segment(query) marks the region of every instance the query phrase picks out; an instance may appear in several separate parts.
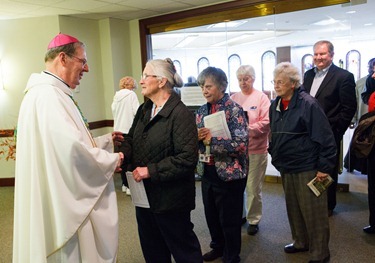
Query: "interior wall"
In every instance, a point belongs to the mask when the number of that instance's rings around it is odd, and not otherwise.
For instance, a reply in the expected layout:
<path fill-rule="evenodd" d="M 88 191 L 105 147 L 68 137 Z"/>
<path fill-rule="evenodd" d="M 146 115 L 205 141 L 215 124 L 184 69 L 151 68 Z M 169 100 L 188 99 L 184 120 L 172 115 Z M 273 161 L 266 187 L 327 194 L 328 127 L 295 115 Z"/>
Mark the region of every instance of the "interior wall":
<path fill-rule="evenodd" d="M 23 96 L 23 92 L 26 86 L 27 80 L 32 72 L 41 72 L 44 68 L 44 55 L 48 44 L 53 35 L 59 30 L 59 22 L 57 17 L 46 17 L 40 18 L 9 20 L 1 21 L 0 26 L 0 58 L 2 66 L 4 89 L 0 93 L 0 130 L 9 129 L 15 129 L 17 122 L 19 109 Z M 11 159 L 6 160 L 7 152 L 5 151 L 5 155 L 0 155 L 0 178 L 5 178 L 14 177 L 15 161 Z M 0 142 L 6 143 L 6 140 L 14 144 L 13 138 L 1 137 Z M 0 147 L 0 151 L 7 150 L 7 147 Z M 41 24 L 43 25 L 43 30 L 35 30 L 39 29 Z"/>
<path fill-rule="evenodd" d="M 129 51 L 127 58 L 130 58 L 130 61 L 129 61 L 131 69 L 129 69 L 132 75 L 135 79 L 139 81 L 143 71 L 143 69 L 141 57 L 141 43 L 139 27 L 139 21 L 137 20 L 131 20 L 133 21 L 129 21 L 129 42 L 130 46 Z M 138 97 L 139 102 L 142 103 L 144 102 L 144 98 L 142 94 L 141 93 L 141 88 L 138 84 L 138 89 L 135 91 Z"/>
<path fill-rule="evenodd" d="M 141 67 L 138 20 L 128 22 L 116 20 L 109 20 L 99 21 L 87 19 L 82 19 L 65 16 L 52 16 L 47 17 L 0 21 L 0 60 L 2 64 L 5 90 L 0 91 L 0 130 L 15 129 L 17 122 L 19 109 L 27 81 L 31 73 L 40 72 L 45 69 L 44 58 L 48 43 L 57 33 L 61 32 L 75 36 L 86 44 L 86 50 L 89 68 L 89 72 L 84 75 L 80 85 L 74 95 L 88 122 L 112 119 L 112 115 L 110 109 L 115 89 L 118 85 L 118 81 L 122 75 L 129 75 L 140 76 L 142 71 Z M 0 178 L 14 178 L 15 160 L 6 161 L 4 156 L 0 155 Z M 97 136 L 111 131 L 112 129 L 107 127 L 93 131 L 93 135 Z M 144 102 L 139 90 L 139 95 L 140 101 Z M 40 30 L 42 24 L 44 30 Z M 0 138 L 0 142 L 6 138 Z M 4 150 L 0 146 L 0 151 Z"/>

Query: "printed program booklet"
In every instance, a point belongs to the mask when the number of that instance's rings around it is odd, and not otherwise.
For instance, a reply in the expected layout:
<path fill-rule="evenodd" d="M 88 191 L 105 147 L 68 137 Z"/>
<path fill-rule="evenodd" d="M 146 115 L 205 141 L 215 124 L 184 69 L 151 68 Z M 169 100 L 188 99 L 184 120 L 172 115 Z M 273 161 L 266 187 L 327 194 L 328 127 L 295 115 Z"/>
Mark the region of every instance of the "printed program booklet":
<path fill-rule="evenodd" d="M 330 186 L 333 181 L 333 180 L 329 175 L 322 181 L 317 181 L 317 177 L 316 177 L 307 184 L 307 185 L 317 197 L 319 196 Z"/>

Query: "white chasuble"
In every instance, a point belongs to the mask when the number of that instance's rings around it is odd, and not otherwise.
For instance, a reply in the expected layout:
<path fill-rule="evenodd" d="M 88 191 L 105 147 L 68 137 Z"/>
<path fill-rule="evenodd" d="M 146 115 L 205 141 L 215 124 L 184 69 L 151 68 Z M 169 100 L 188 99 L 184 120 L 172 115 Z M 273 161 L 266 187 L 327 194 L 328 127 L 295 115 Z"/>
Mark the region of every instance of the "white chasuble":
<path fill-rule="evenodd" d="M 72 92 L 64 83 L 52 75 L 43 72 L 39 74 L 32 74 L 28 82 L 25 95 L 20 110 L 17 131 L 17 143 L 15 189 L 13 255 L 13 262 L 18 263 L 33 262 L 116 262 L 118 243 L 118 215 L 116 195 L 114 187 L 113 176 L 119 157 L 117 153 L 112 153 L 97 146 L 86 127 L 80 112 L 71 98 Z M 107 148 L 113 148 L 111 134 L 100 138 Z"/>

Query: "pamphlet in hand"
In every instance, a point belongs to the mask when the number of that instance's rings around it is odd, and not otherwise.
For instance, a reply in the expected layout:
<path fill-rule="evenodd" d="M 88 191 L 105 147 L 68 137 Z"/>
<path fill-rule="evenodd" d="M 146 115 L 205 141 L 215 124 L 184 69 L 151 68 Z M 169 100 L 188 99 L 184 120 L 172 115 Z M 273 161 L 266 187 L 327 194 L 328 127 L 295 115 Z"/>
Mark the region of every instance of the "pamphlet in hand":
<path fill-rule="evenodd" d="M 318 181 L 316 177 L 307 184 L 307 185 L 318 198 L 329 186 L 330 186 L 333 181 L 333 180 L 329 175 L 322 181 Z"/>
<path fill-rule="evenodd" d="M 226 120 L 225 113 L 224 111 L 218 111 L 218 112 L 205 116 L 204 119 L 205 127 L 209 129 L 211 133 L 212 137 L 220 137 L 225 138 L 232 139 L 231 136 Z"/>
<path fill-rule="evenodd" d="M 136 206 L 146 208 L 150 208 L 150 207 L 145 189 L 143 182 L 144 181 L 137 182 L 134 180 L 132 172 L 126 172 L 126 175 L 130 190 L 131 194 L 132 201 L 135 207 Z"/>

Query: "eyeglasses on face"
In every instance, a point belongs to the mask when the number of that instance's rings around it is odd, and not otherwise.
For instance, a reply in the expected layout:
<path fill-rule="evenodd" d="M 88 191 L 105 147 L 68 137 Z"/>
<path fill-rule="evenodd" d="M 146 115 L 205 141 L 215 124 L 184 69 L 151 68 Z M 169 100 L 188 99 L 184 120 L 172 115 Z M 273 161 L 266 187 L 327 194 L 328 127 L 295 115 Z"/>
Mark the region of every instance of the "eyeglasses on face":
<path fill-rule="evenodd" d="M 271 83 L 276 86 L 284 86 L 287 82 L 280 80 L 277 81 L 273 80 L 272 79 Z"/>
<path fill-rule="evenodd" d="M 73 55 L 68 55 L 68 56 L 76 59 L 82 63 L 82 67 L 85 67 L 83 66 L 87 65 L 87 60 L 85 59 L 80 58 Z"/>
<path fill-rule="evenodd" d="M 245 76 L 247 77 L 239 78 L 238 77 L 238 81 L 241 82 L 246 82 L 252 79 L 251 78 L 250 76 Z"/>
<path fill-rule="evenodd" d="M 145 80 L 150 77 L 156 78 L 160 78 L 163 76 L 154 75 L 142 74 L 141 76 L 141 80 Z"/>
<path fill-rule="evenodd" d="M 209 85 L 205 85 L 207 86 L 203 85 L 201 86 L 200 86 L 202 91 L 206 90 L 209 91 L 211 90 L 213 86 Z"/>

